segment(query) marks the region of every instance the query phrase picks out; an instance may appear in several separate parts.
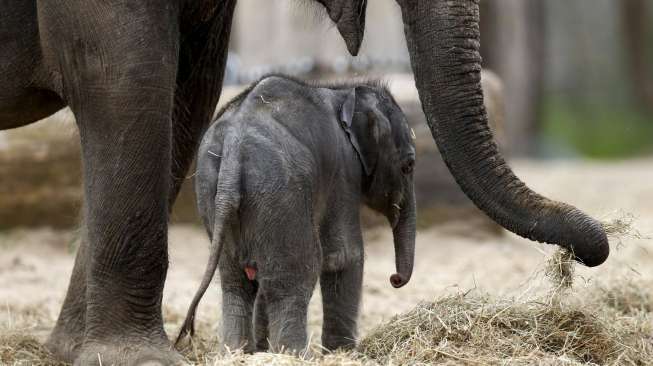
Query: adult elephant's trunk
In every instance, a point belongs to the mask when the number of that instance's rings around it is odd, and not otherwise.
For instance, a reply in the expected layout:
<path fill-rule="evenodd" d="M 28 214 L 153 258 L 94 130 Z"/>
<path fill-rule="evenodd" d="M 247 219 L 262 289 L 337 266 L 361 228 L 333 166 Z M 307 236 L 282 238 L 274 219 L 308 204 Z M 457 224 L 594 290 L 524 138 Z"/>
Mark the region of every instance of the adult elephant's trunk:
<path fill-rule="evenodd" d="M 399 219 L 393 231 L 396 261 L 396 273 L 391 276 L 390 281 L 393 287 L 398 288 L 404 286 L 410 279 L 412 275 L 414 261 L 415 247 L 416 217 L 416 207 L 414 190 L 411 184 L 405 197 L 404 202 L 401 208 Z"/>
<path fill-rule="evenodd" d="M 550 200 L 533 192 L 515 176 L 497 149 L 488 126 L 480 82 L 481 60 L 479 52 L 479 19 L 478 0 L 398 0 L 401 6 L 411 61 L 420 98 L 432 133 L 445 162 L 463 191 L 481 209 L 493 219 L 512 232 L 530 239 L 559 245 L 573 251 L 577 260 L 588 266 L 595 266 L 604 262 L 610 253 L 607 238 L 600 223 L 570 205 Z"/>

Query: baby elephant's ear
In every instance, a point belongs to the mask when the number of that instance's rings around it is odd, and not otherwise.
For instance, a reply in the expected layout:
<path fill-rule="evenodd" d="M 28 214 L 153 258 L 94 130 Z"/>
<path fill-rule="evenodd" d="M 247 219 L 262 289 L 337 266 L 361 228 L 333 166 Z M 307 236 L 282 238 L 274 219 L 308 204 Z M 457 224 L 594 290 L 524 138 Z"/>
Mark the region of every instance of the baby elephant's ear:
<path fill-rule="evenodd" d="M 354 87 L 348 94 L 341 108 L 340 113 L 340 121 L 346 129 L 351 129 L 356 103 L 356 91 Z"/>
<path fill-rule="evenodd" d="M 359 136 L 361 131 L 356 132 L 357 128 L 353 128 L 353 122 L 357 99 L 356 90 L 354 87 L 348 94 L 340 110 L 340 122 L 348 138 L 360 161 L 364 171 L 367 176 L 371 175 L 371 165 L 369 161 L 369 157 L 365 152 L 363 147 L 366 141 Z"/>

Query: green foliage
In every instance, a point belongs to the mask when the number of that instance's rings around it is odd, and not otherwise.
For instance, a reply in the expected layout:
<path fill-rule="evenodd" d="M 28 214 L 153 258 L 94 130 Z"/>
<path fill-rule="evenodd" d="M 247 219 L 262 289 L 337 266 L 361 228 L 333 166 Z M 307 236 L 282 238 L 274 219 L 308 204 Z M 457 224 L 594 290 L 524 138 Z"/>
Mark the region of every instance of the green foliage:
<path fill-rule="evenodd" d="M 544 103 L 543 118 L 543 137 L 550 141 L 554 141 L 565 144 L 582 156 L 591 158 L 608 159 L 615 159 L 632 157 L 653 152 L 653 116 L 648 116 L 632 107 L 607 103 L 581 103 L 573 104 L 569 101 L 552 98 Z"/>

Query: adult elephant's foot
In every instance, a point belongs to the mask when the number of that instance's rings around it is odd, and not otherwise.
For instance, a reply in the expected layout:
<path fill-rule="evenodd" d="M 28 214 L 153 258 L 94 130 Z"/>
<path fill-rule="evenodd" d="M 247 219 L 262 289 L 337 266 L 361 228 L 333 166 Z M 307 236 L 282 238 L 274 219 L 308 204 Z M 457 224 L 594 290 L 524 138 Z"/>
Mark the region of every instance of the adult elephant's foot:
<path fill-rule="evenodd" d="M 138 366 L 167 366 L 188 365 L 184 358 L 171 347 L 166 340 L 165 344 L 153 345 L 143 341 L 126 343 L 121 340 L 110 343 L 85 343 L 81 349 L 79 356 L 74 363 L 75 366 L 115 365 Z"/>
<path fill-rule="evenodd" d="M 80 349 L 84 340 L 86 315 L 86 269 L 87 241 L 84 237 L 77 252 L 75 263 L 67 293 L 59 316 L 56 324 L 51 334 L 45 344 L 45 346 L 56 359 L 69 363 L 71 363 L 78 357 Z"/>
<path fill-rule="evenodd" d="M 45 344 L 46 349 L 58 360 L 68 363 L 73 363 L 80 353 L 80 351 L 83 341 L 83 327 L 81 333 L 69 333 L 62 329 L 62 330 L 55 329 L 48 339 Z"/>

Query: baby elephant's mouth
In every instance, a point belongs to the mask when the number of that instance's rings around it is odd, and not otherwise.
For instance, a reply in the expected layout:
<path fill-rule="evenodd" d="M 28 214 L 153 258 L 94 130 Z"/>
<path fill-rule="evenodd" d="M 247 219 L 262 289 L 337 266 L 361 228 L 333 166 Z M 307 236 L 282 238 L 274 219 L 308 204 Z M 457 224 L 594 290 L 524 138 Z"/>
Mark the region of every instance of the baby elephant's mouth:
<path fill-rule="evenodd" d="M 392 228 L 394 229 L 398 224 L 401 216 L 401 212 L 403 207 L 404 202 L 404 196 L 399 189 L 391 194 L 391 198 L 390 201 L 388 218 Z"/>
<path fill-rule="evenodd" d="M 401 207 L 399 203 L 392 203 L 390 208 L 390 212 L 389 219 L 391 226 L 394 229 L 397 225 L 399 221 L 401 213 Z"/>

